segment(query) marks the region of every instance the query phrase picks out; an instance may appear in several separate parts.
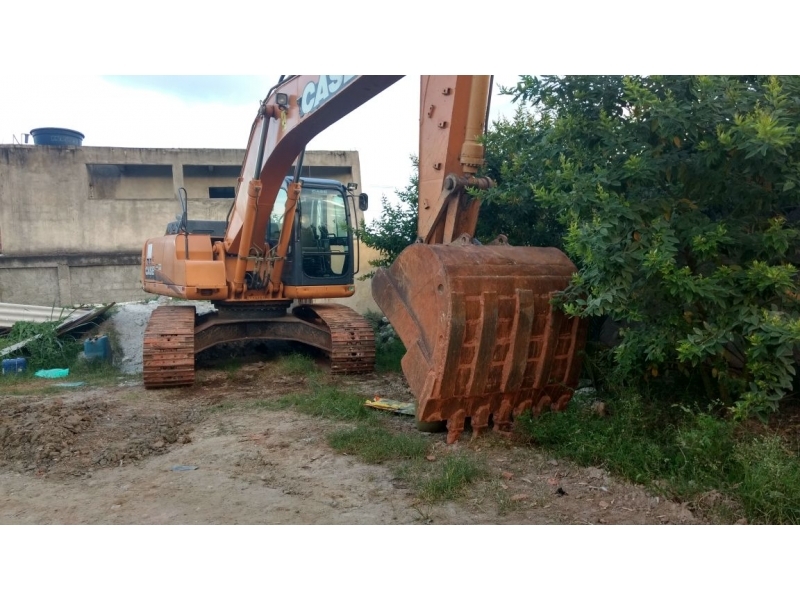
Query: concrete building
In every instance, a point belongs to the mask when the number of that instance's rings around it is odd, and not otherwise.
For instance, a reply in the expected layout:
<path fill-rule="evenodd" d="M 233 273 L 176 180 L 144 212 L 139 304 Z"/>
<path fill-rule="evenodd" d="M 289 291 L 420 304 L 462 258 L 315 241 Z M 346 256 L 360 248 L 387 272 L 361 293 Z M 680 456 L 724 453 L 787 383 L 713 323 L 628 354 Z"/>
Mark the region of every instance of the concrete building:
<path fill-rule="evenodd" d="M 149 238 L 163 235 L 168 222 L 174 220 L 180 210 L 176 195 L 178 188 L 185 187 L 189 198 L 190 219 L 224 220 L 228 214 L 245 150 L 225 149 L 170 149 L 29 145 L 0 145 L 0 302 L 54 306 L 143 300 L 151 296 L 142 291 L 140 269 L 142 244 Z M 358 153 L 353 151 L 307 151 L 302 175 L 355 183 L 362 187 Z M 370 292 L 369 283 L 357 280 L 355 297 L 339 300 L 361 312 L 377 309 Z M 361 244 L 361 275 L 369 269 L 368 260 L 376 255 Z"/>

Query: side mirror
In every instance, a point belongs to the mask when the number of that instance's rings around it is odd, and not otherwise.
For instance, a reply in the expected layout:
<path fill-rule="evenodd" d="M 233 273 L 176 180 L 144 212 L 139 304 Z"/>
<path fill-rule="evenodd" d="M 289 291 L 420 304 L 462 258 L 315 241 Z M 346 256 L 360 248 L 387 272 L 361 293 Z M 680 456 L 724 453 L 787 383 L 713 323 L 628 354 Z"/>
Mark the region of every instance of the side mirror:
<path fill-rule="evenodd" d="M 363 193 L 359 194 L 359 210 L 364 211 L 368 210 L 368 196 L 366 193 Z"/>

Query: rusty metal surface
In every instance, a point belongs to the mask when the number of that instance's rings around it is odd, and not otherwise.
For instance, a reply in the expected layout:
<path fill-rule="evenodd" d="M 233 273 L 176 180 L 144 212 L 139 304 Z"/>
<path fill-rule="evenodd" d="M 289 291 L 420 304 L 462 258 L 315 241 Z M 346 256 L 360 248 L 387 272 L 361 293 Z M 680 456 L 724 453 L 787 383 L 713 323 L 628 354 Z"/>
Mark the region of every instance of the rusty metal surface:
<path fill-rule="evenodd" d="M 408 351 L 402 360 L 402 369 L 417 400 L 417 419 L 423 422 L 448 421 L 448 444 L 458 440 L 468 417 L 475 434 L 487 428 L 491 418 L 496 430 L 509 430 L 514 417 L 525 411 L 539 412 L 546 407 L 559 411 L 568 404 L 578 380 L 586 334 L 586 322 L 572 319 L 553 309 L 550 303 L 553 294 L 565 288 L 576 268 L 562 252 L 553 248 L 512 247 L 507 245 L 475 246 L 414 244 L 402 252 L 390 269 L 379 270 L 372 281 L 373 298 L 394 327 Z"/>
<path fill-rule="evenodd" d="M 319 349 L 328 354 L 331 350 L 331 337 L 327 327 L 307 322 L 289 314 L 254 316 L 239 316 L 232 313 L 227 315 L 210 315 L 202 320 L 195 329 L 195 352 L 200 352 L 221 343 L 255 340 L 275 340 L 299 342 Z"/>
<path fill-rule="evenodd" d="M 330 304 L 306 304 L 296 307 L 293 312 L 298 317 L 310 323 L 323 324 L 330 331 L 331 347 L 329 353 L 332 373 L 352 374 L 373 372 L 375 364 L 375 341 L 373 328 L 365 318 L 349 307 L 332 303 Z"/>
<path fill-rule="evenodd" d="M 157 388 L 193 385 L 195 378 L 195 346 L 194 342 L 195 306 L 160 306 L 153 311 L 144 334 L 143 353 L 143 376 L 145 388 L 152 389 Z"/>
<path fill-rule="evenodd" d="M 322 350 L 330 359 L 332 373 L 365 373 L 374 371 L 375 355 L 375 341 L 372 326 L 359 314 L 346 306 L 335 304 L 304 304 L 295 308 L 292 314 L 287 314 L 282 306 L 268 306 L 269 310 L 221 308 L 217 314 L 209 313 L 192 321 L 193 340 L 192 351 L 195 354 L 221 343 L 254 340 L 278 340 L 299 342 Z M 164 314 L 161 307 L 153 312 L 157 317 L 154 325 L 153 317 L 146 333 L 145 358 L 149 353 L 151 387 L 163 387 L 160 380 L 166 378 L 166 366 L 176 357 L 159 354 L 158 347 L 178 352 L 173 339 L 178 330 L 185 331 L 188 321 L 180 326 L 169 325 L 173 313 Z M 181 333 L 180 357 L 185 358 L 188 348 L 188 333 Z M 179 378 L 167 378 L 171 385 L 191 385 L 188 375 L 182 384 Z M 149 332 L 151 341 L 147 342 Z"/>
<path fill-rule="evenodd" d="M 460 155 L 467 135 L 469 106 L 473 79 L 473 75 L 422 75 L 420 83 L 419 163 L 418 235 L 428 243 L 445 243 L 465 230 L 445 232 L 444 214 L 449 206 L 440 199 L 447 175 L 453 174 L 457 176 L 463 175 Z M 467 229 L 468 233 L 474 234 L 474 226 L 471 231 Z M 460 215 L 465 211 L 455 210 Z"/>

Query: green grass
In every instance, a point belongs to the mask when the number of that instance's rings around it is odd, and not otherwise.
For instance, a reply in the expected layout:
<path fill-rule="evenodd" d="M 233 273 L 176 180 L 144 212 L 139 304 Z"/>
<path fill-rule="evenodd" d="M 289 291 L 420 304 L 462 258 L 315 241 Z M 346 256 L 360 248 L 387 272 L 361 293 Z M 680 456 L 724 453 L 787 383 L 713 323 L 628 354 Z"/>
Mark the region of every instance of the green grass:
<path fill-rule="evenodd" d="M 70 368 L 70 374 L 64 381 L 78 380 L 84 381 L 89 384 L 101 385 L 118 381 L 122 379 L 134 379 L 135 377 L 129 376 L 125 376 L 115 367 L 110 363 L 97 360 L 86 361 L 84 360 L 79 360 L 74 362 Z"/>
<path fill-rule="evenodd" d="M 386 423 L 395 417 L 378 413 L 364 406 L 365 399 L 363 395 L 312 382 L 311 389 L 305 392 L 288 395 L 273 401 L 263 401 L 253 404 L 261 408 L 274 409 L 292 408 L 302 413 L 322 418 L 355 423 L 355 427 L 335 431 L 328 436 L 328 442 L 334 450 L 358 457 L 368 463 L 392 463 L 396 476 L 408 482 L 422 500 L 430 503 L 457 498 L 466 486 L 484 475 L 487 471 L 477 459 L 466 453 L 450 454 L 441 460 L 430 462 L 424 458 L 431 449 L 431 439 L 418 433 L 401 433 L 390 431 Z"/>
<path fill-rule="evenodd" d="M 420 498 L 430 503 L 457 499 L 469 484 L 485 476 L 487 472 L 486 468 L 474 457 L 464 454 L 452 454 L 447 456 L 441 461 L 432 464 L 430 468 L 418 478 L 416 484 L 417 492 Z"/>
<path fill-rule="evenodd" d="M 676 501 L 693 503 L 712 492 L 720 492 L 736 505 L 733 516 L 746 516 L 751 523 L 800 523 L 800 459 L 778 436 L 754 435 L 734 422 L 705 413 L 680 410 L 644 400 L 630 393 L 606 400 L 610 415 L 603 418 L 575 401 L 562 413 L 545 413 L 536 418 L 520 418 L 518 430 L 532 442 L 547 449 L 554 455 L 570 459 L 582 465 L 599 465 L 634 482 L 650 485 Z"/>
<path fill-rule="evenodd" d="M 244 363 L 239 357 L 227 357 L 216 361 L 215 368 L 224 371 L 227 375 L 229 379 L 234 379 L 237 372 L 240 371 Z"/>
<path fill-rule="evenodd" d="M 398 339 L 392 339 L 387 342 L 378 344 L 376 348 L 376 363 L 375 367 L 377 372 L 401 372 L 401 360 L 404 355 L 406 350 L 402 342 Z"/>
<path fill-rule="evenodd" d="M 669 459 L 664 453 L 664 445 L 669 436 L 668 429 L 658 424 L 656 415 L 650 414 L 638 399 L 624 398 L 613 404 L 613 417 L 603 418 L 573 402 L 566 411 L 559 413 L 545 413 L 536 418 L 525 415 L 520 418 L 519 428 L 535 442 L 583 465 L 603 464 L 633 481 L 643 483 L 658 477 Z"/>
<path fill-rule="evenodd" d="M 296 353 L 292 353 L 280 357 L 277 362 L 277 369 L 279 373 L 285 376 L 313 376 L 319 374 L 319 370 L 312 357 L 304 354 Z"/>
<path fill-rule="evenodd" d="M 366 421 L 375 418 L 374 412 L 364 406 L 365 398 L 361 395 L 342 390 L 332 386 L 313 383 L 308 390 L 279 397 L 275 399 L 258 400 L 246 403 L 224 402 L 209 407 L 209 412 L 224 412 L 236 409 L 250 409 L 279 410 L 294 409 L 303 414 L 340 421 Z"/>
<path fill-rule="evenodd" d="M 323 418 L 345 421 L 360 421 L 372 419 L 376 417 L 373 411 L 364 406 L 365 399 L 363 395 L 350 392 L 328 385 L 321 385 L 313 384 L 310 390 L 281 397 L 277 401 L 265 403 L 264 408 L 272 408 L 276 409 L 293 408 L 302 413 Z"/>
<path fill-rule="evenodd" d="M 457 499 L 462 495 L 469 485 L 488 476 L 488 470 L 483 461 L 465 451 L 448 455 L 432 462 L 420 458 L 395 465 L 394 473 L 397 478 L 408 483 L 420 499 L 429 504 Z"/>
<path fill-rule="evenodd" d="M 51 379 L 36 377 L 35 373 L 40 368 L 29 363 L 25 372 L 14 375 L 8 375 L 0 377 L 0 393 L 11 395 L 47 395 L 65 392 L 65 388 L 55 384 L 83 382 L 87 385 L 102 385 L 117 384 L 120 380 L 135 379 L 135 377 L 123 376 L 117 368 L 106 362 L 76 360 L 69 364 L 69 375 L 63 378 Z"/>
<path fill-rule="evenodd" d="M 366 320 L 370 323 L 374 331 L 376 338 L 376 360 L 375 369 L 379 372 L 401 372 L 401 366 L 400 362 L 406 350 L 402 342 L 397 338 L 391 338 L 383 343 L 381 340 L 381 332 L 386 326 L 383 320 L 384 317 L 382 313 L 372 311 L 368 311 L 364 316 Z"/>
<path fill-rule="evenodd" d="M 734 454 L 734 460 L 740 469 L 735 479 L 737 483 L 737 495 L 742 504 L 749 519 L 754 522 L 795 524 L 800 523 L 800 463 L 796 454 L 789 451 L 784 441 L 775 434 L 754 439 L 737 445 Z"/>
<path fill-rule="evenodd" d="M 18 390 L 26 389 L 31 390 L 35 387 L 35 384 L 42 381 L 38 378 L 34 378 L 32 373 L 29 369 L 22 373 L 14 374 L 0 375 L 0 393 L 14 394 Z"/>
<path fill-rule="evenodd" d="M 336 431 L 328 436 L 328 441 L 333 449 L 348 454 L 357 456 L 368 463 L 381 463 L 389 460 L 416 459 L 424 456 L 430 448 L 430 442 L 420 436 L 401 433 L 393 433 L 375 423 L 361 423 L 354 429 Z"/>
<path fill-rule="evenodd" d="M 9 376 L 2 377 L 0 381 L 0 395 L 9 396 L 47 396 L 64 393 L 64 389 L 51 384 L 52 380 L 46 380 L 38 378 L 34 379 L 29 376 L 18 375 L 13 377 Z"/>
<path fill-rule="evenodd" d="M 82 344 L 69 335 L 59 336 L 56 330 L 63 320 L 40 323 L 20 321 L 14 324 L 9 333 L 0 340 L 0 349 L 6 348 L 23 341 L 30 340 L 23 348 L 2 358 L 14 358 L 20 356 L 26 356 L 28 363 L 28 369 L 32 370 L 70 367 L 74 362 L 82 348 Z"/>

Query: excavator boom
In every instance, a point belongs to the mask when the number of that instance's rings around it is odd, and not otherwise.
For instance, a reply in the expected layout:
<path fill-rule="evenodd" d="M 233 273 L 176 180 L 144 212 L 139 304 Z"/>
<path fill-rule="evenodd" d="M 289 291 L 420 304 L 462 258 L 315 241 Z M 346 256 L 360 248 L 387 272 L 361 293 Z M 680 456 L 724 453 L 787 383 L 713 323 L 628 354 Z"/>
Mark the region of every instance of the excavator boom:
<path fill-rule="evenodd" d="M 225 251 L 229 253 L 241 253 L 243 249 L 249 250 L 244 241 L 252 242 L 256 247 L 263 246 L 264 234 L 274 201 L 286 174 L 310 141 L 319 133 L 399 80 L 402 76 L 346 76 L 289 76 L 276 86 L 264 101 L 252 128 L 243 166 L 242 179 L 247 180 L 248 176 L 256 180 L 260 190 L 255 199 L 255 210 L 249 210 L 248 189 L 242 186 L 238 189 L 234 206 L 225 237 Z"/>

